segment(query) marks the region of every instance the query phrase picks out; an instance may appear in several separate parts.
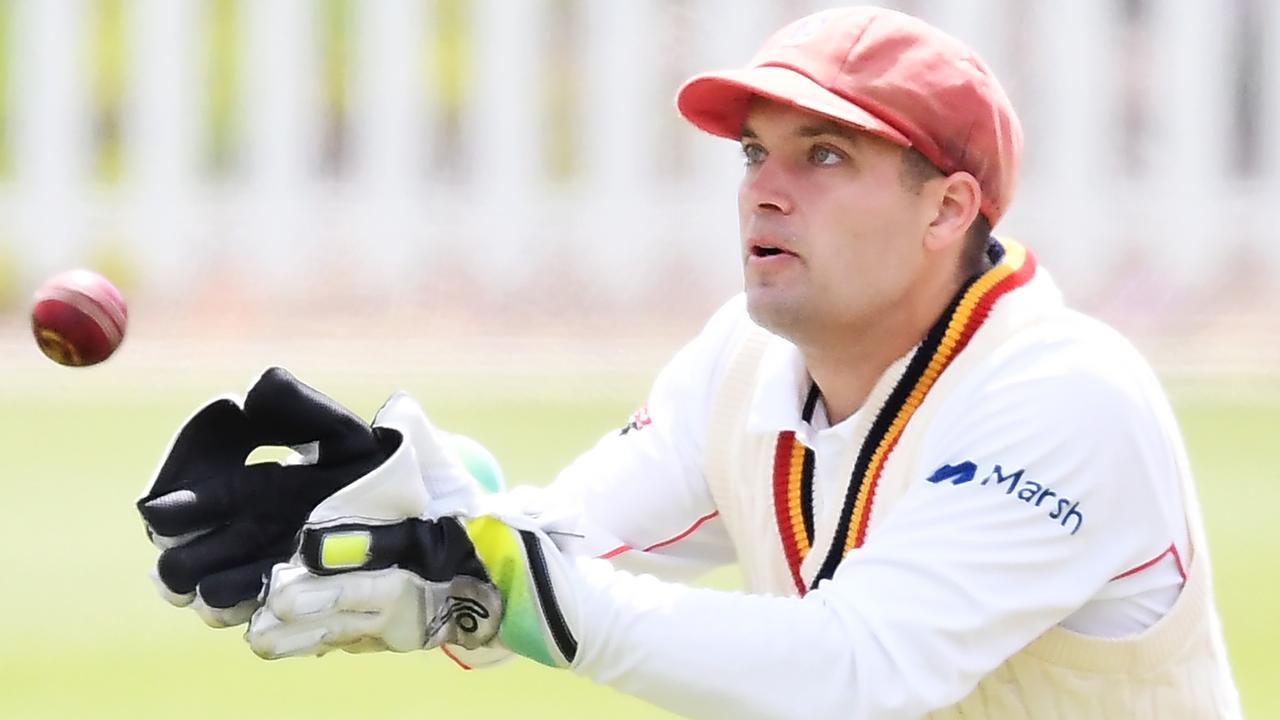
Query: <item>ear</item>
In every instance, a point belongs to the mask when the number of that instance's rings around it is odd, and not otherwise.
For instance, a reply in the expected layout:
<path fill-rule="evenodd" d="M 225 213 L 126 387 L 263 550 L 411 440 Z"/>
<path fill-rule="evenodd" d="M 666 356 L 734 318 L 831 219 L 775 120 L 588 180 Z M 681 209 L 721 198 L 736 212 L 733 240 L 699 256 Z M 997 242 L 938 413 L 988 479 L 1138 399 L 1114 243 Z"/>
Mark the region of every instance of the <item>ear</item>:
<path fill-rule="evenodd" d="M 938 180 L 936 212 L 927 229 L 924 240 L 926 249 L 933 251 L 942 250 L 957 244 L 962 244 L 967 231 L 979 213 L 981 204 L 981 189 L 976 179 L 967 172 L 960 171 Z"/>

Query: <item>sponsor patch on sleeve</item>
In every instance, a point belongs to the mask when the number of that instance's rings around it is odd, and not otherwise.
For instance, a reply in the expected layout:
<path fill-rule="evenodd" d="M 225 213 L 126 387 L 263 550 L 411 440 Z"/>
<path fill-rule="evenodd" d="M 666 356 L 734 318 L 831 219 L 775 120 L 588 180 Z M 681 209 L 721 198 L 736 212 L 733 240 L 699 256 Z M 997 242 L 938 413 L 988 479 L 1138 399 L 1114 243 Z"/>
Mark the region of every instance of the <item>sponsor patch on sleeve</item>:
<path fill-rule="evenodd" d="M 619 435 L 624 435 L 634 431 L 638 431 L 647 426 L 652 422 L 646 405 L 636 410 L 630 417 L 628 422 L 620 431 Z"/>

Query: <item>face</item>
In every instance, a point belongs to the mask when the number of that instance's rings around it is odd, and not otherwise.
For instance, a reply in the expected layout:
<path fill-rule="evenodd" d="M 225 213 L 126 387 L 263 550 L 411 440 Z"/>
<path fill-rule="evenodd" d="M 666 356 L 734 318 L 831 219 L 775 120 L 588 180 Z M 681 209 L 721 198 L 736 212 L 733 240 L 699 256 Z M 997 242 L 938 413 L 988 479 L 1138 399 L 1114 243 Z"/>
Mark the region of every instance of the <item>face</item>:
<path fill-rule="evenodd" d="M 784 105 L 761 100 L 754 104 L 744 124 L 742 143 L 746 168 L 739 192 L 739 214 L 748 312 L 756 323 L 800 345 L 820 343 L 829 337 L 865 332 L 877 323 L 889 323 L 910 304 L 912 290 L 925 267 L 924 235 L 937 210 L 930 194 L 909 189 L 902 180 L 902 149 L 885 140 Z"/>

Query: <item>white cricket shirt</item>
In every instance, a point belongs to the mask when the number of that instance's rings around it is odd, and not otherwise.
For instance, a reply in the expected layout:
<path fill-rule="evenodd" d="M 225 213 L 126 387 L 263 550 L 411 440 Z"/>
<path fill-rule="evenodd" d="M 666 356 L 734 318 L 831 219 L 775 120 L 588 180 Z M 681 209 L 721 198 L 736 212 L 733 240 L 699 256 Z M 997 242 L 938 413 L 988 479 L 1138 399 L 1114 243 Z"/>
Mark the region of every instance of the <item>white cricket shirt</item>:
<path fill-rule="evenodd" d="M 1068 310 L 984 360 L 935 417 L 918 451 L 940 472 L 969 466 L 992 482 L 915 481 L 868 544 L 847 556 L 833 577 L 801 599 L 693 589 L 633 572 L 679 581 L 735 559 L 734 547 L 718 517 L 702 471 L 708 418 L 737 338 L 751 327 L 741 295 L 726 304 L 659 374 L 645 407 L 622 432 L 612 431 L 526 503 L 580 514 L 588 554 L 610 562 L 579 561 L 585 581 L 579 602 L 581 650 L 574 670 L 679 712 L 708 717 L 911 717 L 960 699 L 986 674 L 1054 624 L 1096 636 L 1121 637 L 1149 627 L 1171 607 L 1185 579 L 1180 558 L 1188 556 L 1186 523 L 1175 459 L 1182 448 L 1171 410 L 1148 365 L 1128 343 L 1103 324 Z M 791 431 L 816 454 L 812 501 L 816 515 L 841 500 L 851 469 L 845 458 L 855 416 L 831 427 L 820 404 L 810 423 L 800 417 L 811 383 L 798 350 L 779 338 L 766 351 L 750 408 L 750 432 Z M 1021 499 L 1000 482 L 1019 469 L 1047 492 Z M 1031 285 L 1061 301 L 1042 267 Z M 1054 498 L 1070 500 L 1072 511 L 1053 514 Z"/>

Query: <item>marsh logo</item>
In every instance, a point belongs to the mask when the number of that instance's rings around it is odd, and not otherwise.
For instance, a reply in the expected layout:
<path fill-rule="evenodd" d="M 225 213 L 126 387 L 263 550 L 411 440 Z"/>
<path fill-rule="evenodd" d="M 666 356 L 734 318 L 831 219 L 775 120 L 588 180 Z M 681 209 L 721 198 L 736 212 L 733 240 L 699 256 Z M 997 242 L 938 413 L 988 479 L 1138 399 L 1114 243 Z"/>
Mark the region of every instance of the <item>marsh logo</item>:
<path fill-rule="evenodd" d="M 978 486 L 1004 490 L 1004 494 L 1035 507 L 1048 508 L 1047 516 L 1065 528 L 1069 527 L 1073 536 L 1081 527 L 1085 518 L 1079 507 L 1080 503 L 1061 495 L 1048 486 L 1024 477 L 1026 469 L 1019 469 L 1006 473 L 1000 464 L 996 464 L 993 469 L 978 482 Z M 944 464 L 926 479 L 933 484 L 949 483 L 954 486 L 969 484 L 977 481 L 979 469 L 971 460 L 956 464 Z M 1050 501 L 1046 507 L 1045 501 Z"/>

